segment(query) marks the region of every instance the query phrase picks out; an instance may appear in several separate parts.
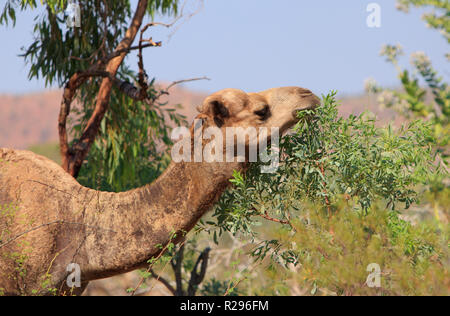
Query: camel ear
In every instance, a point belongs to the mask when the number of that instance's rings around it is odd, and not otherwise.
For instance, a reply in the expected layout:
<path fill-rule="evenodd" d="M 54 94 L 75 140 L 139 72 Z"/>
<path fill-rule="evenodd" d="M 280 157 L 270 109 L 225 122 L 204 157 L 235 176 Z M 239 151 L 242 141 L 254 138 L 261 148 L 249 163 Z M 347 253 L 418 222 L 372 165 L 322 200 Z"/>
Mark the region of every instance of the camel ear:
<path fill-rule="evenodd" d="M 226 118 L 230 117 L 230 115 L 229 111 L 223 103 L 217 100 L 215 100 L 210 103 L 212 112 L 214 119 L 214 121 L 219 128 L 223 126 Z"/>
<path fill-rule="evenodd" d="M 198 111 L 211 117 L 212 117 L 215 123 L 219 128 L 223 126 L 226 118 L 230 117 L 230 112 L 222 101 L 223 100 L 213 99 L 212 100 L 208 100 L 201 106 L 197 108 Z"/>

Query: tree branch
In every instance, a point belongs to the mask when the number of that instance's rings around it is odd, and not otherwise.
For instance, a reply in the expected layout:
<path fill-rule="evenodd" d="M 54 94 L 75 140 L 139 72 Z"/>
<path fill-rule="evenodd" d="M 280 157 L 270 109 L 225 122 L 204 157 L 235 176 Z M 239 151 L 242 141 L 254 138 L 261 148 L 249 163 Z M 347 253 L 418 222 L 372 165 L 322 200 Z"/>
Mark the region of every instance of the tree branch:
<path fill-rule="evenodd" d="M 181 80 L 172 82 L 168 87 L 159 91 L 154 95 L 148 96 L 147 94 L 144 98 L 143 87 L 139 88 L 135 86 L 131 83 L 127 81 L 123 81 L 119 79 L 115 78 L 114 80 L 114 84 L 119 91 L 123 93 L 128 97 L 134 100 L 139 101 L 144 101 L 148 105 L 153 105 L 158 99 L 164 95 L 170 95 L 169 90 L 176 85 L 187 82 L 202 80 L 211 80 L 206 77 L 200 77 L 198 78 L 194 78 Z"/>
<path fill-rule="evenodd" d="M 114 52 L 102 59 L 102 62 L 106 64 L 108 61 L 118 56 L 123 53 L 129 53 L 130 51 L 137 50 L 139 49 L 139 45 L 135 46 L 133 46 L 119 50 L 114 51 Z M 160 47 L 162 46 L 162 42 L 149 42 L 148 44 L 142 45 L 142 49 L 150 47 Z"/>
<path fill-rule="evenodd" d="M 179 249 L 176 255 L 171 261 L 172 269 L 173 269 L 176 283 L 176 296 L 184 296 L 184 292 L 182 284 L 182 273 L 181 268 L 182 270 L 182 264 L 184 257 L 184 252 L 185 246 L 186 245 L 182 244 Z"/>
<path fill-rule="evenodd" d="M 263 213 L 265 214 L 256 214 L 259 216 L 267 220 L 287 225 L 291 225 L 290 221 L 286 220 L 282 220 L 275 218 L 269 216 L 267 212 Z"/>
<path fill-rule="evenodd" d="M 146 13 L 148 0 L 139 0 L 135 14 L 124 38 L 113 52 L 107 56 L 101 59 L 87 71 L 78 73 L 72 76 L 66 85 L 64 90 L 58 124 L 58 128 L 60 141 L 60 150 L 62 158 L 62 167 L 70 174 L 76 178 L 87 154 L 98 133 L 101 122 L 109 106 L 111 92 L 114 85 L 123 93 L 134 100 L 140 101 L 144 101 L 147 105 L 151 105 L 163 95 L 169 95 L 169 89 L 176 85 L 184 82 L 209 79 L 205 77 L 175 81 L 165 89 L 150 97 L 147 93 L 148 89 L 147 76 L 144 69 L 142 50 L 148 47 L 157 47 L 161 46 L 161 42 L 155 42 L 151 39 L 143 39 L 144 32 L 150 27 L 158 25 L 170 27 L 176 23 L 182 16 L 177 17 L 172 23 L 168 24 L 156 22 L 149 23 L 141 29 L 140 36 L 139 45 L 135 46 L 131 46 L 141 27 L 143 19 Z M 98 76 L 104 77 L 101 83 L 97 96 L 95 108 L 84 129 L 80 138 L 75 142 L 71 148 L 69 146 L 66 126 L 71 104 L 77 91 L 82 84 L 86 82 L 88 78 Z M 139 68 L 138 79 L 139 89 L 129 82 L 120 80 L 116 76 L 117 72 L 125 57 L 130 51 L 138 49 L 138 64 Z M 100 47 L 89 59 L 99 53 L 102 47 Z"/>
<path fill-rule="evenodd" d="M 187 291 L 188 296 L 195 296 L 195 294 L 198 288 L 198 286 L 204 279 L 208 265 L 209 253 L 212 250 L 209 247 L 204 250 L 203 251 L 198 258 L 196 263 L 192 271 L 191 272 L 191 277 L 188 286 L 188 293 Z M 198 267 L 201 264 L 200 272 L 198 272 Z"/>
<path fill-rule="evenodd" d="M 204 77 L 193 78 L 189 79 L 180 80 L 172 82 L 171 84 L 164 89 L 160 90 L 159 92 L 152 97 L 145 100 L 144 101 L 149 105 L 151 105 L 156 101 L 162 96 L 165 95 L 170 95 L 169 90 L 173 87 L 177 85 L 182 83 L 195 81 L 204 80 L 212 80 L 209 78 L 204 76 Z"/>
<path fill-rule="evenodd" d="M 62 159 L 62 168 L 69 172 L 70 150 L 68 140 L 67 128 L 66 127 L 67 122 L 67 118 L 70 112 L 72 102 L 76 92 L 83 83 L 91 77 L 108 77 L 111 75 L 105 71 L 95 70 L 91 69 L 84 72 L 78 72 L 73 75 L 66 84 L 64 89 L 63 96 L 61 103 L 59 116 L 58 121 L 58 127 L 60 147 L 60 151 Z M 91 68 L 97 68 L 97 65 L 96 65 Z"/>
<path fill-rule="evenodd" d="M 102 82 L 97 97 L 96 105 L 92 115 L 88 121 L 86 126 L 79 140 L 74 145 L 71 152 L 67 152 L 70 158 L 67 164 L 67 171 L 76 178 L 84 160 L 88 153 L 91 146 L 94 141 L 99 129 L 102 120 L 109 106 L 110 97 L 114 81 L 114 80 L 109 77 L 105 77 Z M 124 51 L 113 58 L 109 60 L 105 67 L 105 71 L 115 78 L 117 72 L 133 42 L 142 24 L 142 22 L 147 10 L 148 0 L 140 0 L 137 5 L 137 8 L 134 16 L 124 38 L 117 47 L 115 51 Z"/>

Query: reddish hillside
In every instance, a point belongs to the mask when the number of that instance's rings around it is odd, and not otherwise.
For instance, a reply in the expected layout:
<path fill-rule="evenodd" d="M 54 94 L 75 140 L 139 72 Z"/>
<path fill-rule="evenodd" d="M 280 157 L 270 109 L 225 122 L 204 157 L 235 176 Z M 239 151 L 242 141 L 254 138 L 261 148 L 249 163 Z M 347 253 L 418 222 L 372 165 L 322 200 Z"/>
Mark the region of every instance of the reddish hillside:
<path fill-rule="evenodd" d="M 57 140 L 57 132 L 56 128 L 58 112 L 58 105 L 61 94 L 55 90 L 50 92 L 39 93 L 20 96 L 4 95 L 0 95 L 0 147 L 26 148 L 30 145 L 45 142 Z"/>
<path fill-rule="evenodd" d="M 57 128 L 57 121 L 62 93 L 56 90 L 46 92 L 23 95 L 0 95 L 0 147 L 7 147 L 21 149 L 28 148 L 30 145 L 53 142 L 57 142 L 58 137 Z M 172 87 L 170 96 L 164 96 L 161 101 L 169 101 L 169 104 L 181 104 L 185 107 L 181 112 L 191 120 L 195 112 L 195 107 L 201 103 L 206 94 L 192 92 L 180 87 Z"/>
<path fill-rule="evenodd" d="M 61 95 L 61 91 L 51 91 L 24 95 L 0 95 L 0 147 L 8 147 L 22 149 L 27 148 L 32 145 L 53 142 L 57 142 L 58 137 L 57 132 L 57 120 Z M 361 97 L 342 97 L 340 111 L 342 115 L 346 116 L 351 113 L 358 114 L 367 109 L 375 113 L 379 118 L 382 124 L 392 120 L 399 124 L 400 120 L 392 111 L 381 111 L 376 105 L 374 100 L 369 100 L 369 98 L 363 96 Z M 181 112 L 188 117 L 188 121 L 192 120 L 196 112 L 195 107 L 201 104 L 206 94 L 190 91 L 181 87 L 174 87 L 171 91 L 170 96 L 165 97 L 164 101 L 169 101 L 170 104 L 182 104 L 184 108 Z"/>

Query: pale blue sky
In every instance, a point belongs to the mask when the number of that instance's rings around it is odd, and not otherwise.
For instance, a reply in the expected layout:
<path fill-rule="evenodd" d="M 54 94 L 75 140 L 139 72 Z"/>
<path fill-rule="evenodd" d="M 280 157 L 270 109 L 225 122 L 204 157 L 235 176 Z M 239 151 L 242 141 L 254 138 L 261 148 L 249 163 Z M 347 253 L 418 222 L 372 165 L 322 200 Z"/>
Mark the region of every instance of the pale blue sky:
<path fill-rule="evenodd" d="M 147 49 L 145 53 L 145 63 L 148 74 L 160 80 L 170 81 L 206 75 L 213 80 L 184 84 L 187 88 L 209 92 L 230 87 L 251 91 L 258 91 L 277 86 L 295 85 L 308 88 L 319 94 L 334 89 L 343 94 L 362 92 L 364 79 L 372 77 L 385 86 L 397 85 L 394 69 L 379 56 L 380 47 L 386 43 L 401 43 L 407 55 L 401 60 L 404 65 L 409 65 L 409 53 L 419 50 L 424 51 L 431 57 L 434 65 L 447 80 L 450 76 L 450 68 L 443 55 L 449 50 L 446 40 L 436 31 L 428 29 L 420 18 L 421 12 L 414 9 L 408 14 L 395 10 L 395 0 L 366 1 L 304 0 L 206 0 L 203 10 L 180 26 L 168 42 L 168 35 L 174 31 L 161 28 L 148 32 L 156 40 L 162 40 L 164 47 Z M 30 45 L 31 40 L 32 20 L 34 13 L 19 13 L 17 27 L 0 27 L 0 38 L 2 45 L 0 52 L 0 93 L 23 93 L 44 89 L 44 81 L 27 81 L 28 67 L 18 55 L 22 46 Z M 382 28 L 368 28 L 366 24 L 367 15 L 366 8 L 371 1 L 381 5 Z M 136 68 L 135 53 L 130 59 L 132 67 Z"/>

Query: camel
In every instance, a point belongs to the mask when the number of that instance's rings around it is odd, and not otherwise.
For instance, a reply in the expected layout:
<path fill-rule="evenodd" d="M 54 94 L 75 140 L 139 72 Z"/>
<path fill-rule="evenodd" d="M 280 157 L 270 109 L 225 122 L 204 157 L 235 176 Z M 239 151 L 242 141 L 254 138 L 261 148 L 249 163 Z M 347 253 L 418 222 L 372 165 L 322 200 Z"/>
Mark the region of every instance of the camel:
<path fill-rule="evenodd" d="M 144 187 L 121 193 L 101 192 L 84 187 L 55 163 L 43 157 L 27 151 L 7 149 L 0 149 L 0 295 L 81 295 L 89 281 L 113 276 L 146 266 L 148 261 L 161 253 L 161 245 L 180 242 L 183 237 L 212 206 L 228 186 L 234 170 L 243 171 L 249 162 L 172 162 L 159 178 Z M 199 108 L 198 118 L 204 122 L 204 127 L 217 127 L 224 131 L 226 127 L 278 127 L 282 134 L 296 123 L 298 111 L 315 108 L 321 101 L 309 90 L 297 87 L 283 87 L 250 94 L 238 89 L 225 89 L 208 96 Z M 69 288 L 66 279 L 73 272 L 66 267 L 74 263 L 79 265 L 81 274 L 81 287 Z"/>

